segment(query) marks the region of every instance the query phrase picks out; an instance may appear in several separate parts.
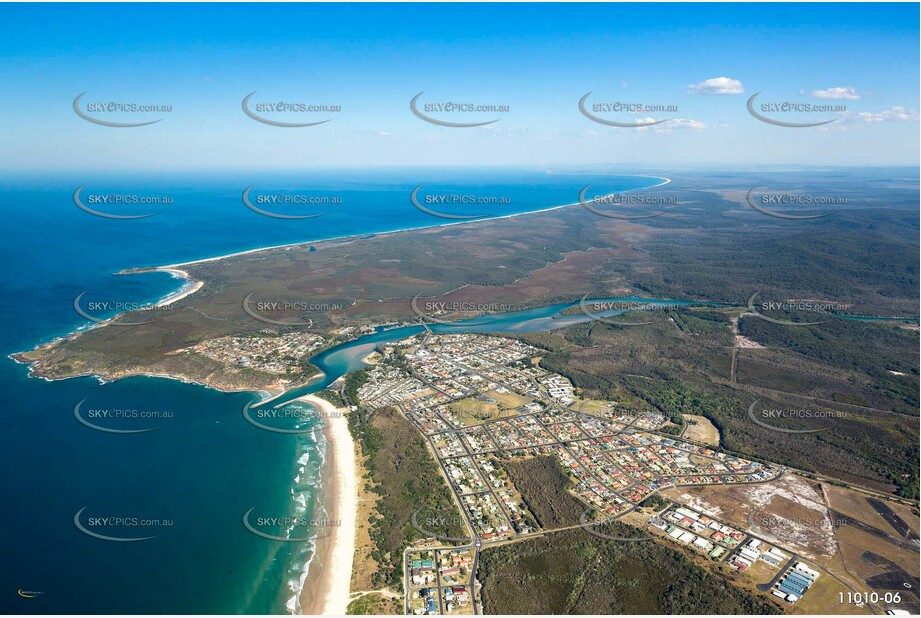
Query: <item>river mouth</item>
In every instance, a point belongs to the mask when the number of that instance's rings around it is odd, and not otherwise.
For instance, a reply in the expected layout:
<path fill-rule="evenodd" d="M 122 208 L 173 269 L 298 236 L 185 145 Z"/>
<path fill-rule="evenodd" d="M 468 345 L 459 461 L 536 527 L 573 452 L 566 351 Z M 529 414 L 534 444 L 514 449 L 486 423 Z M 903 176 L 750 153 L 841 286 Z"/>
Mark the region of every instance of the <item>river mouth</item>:
<path fill-rule="evenodd" d="M 653 314 L 663 309 L 685 307 L 731 307 L 732 303 L 709 301 L 664 299 L 633 297 L 619 297 L 606 299 L 593 299 L 591 304 L 606 307 L 626 307 L 589 312 L 581 301 L 554 304 L 523 310 L 491 313 L 451 322 L 436 321 L 404 326 L 389 328 L 379 327 L 377 331 L 330 348 L 308 360 L 323 373 L 306 384 L 289 390 L 261 405 L 281 407 L 302 396 L 324 390 L 336 381 L 351 372 L 371 366 L 363 360 L 381 344 L 399 341 L 428 330 L 432 334 L 505 333 L 545 332 L 620 315 L 630 311 Z M 836 313 L 839 318 L 866 321 L 894 321 L 917 322 L 916 318 L 896 318 L 881 316 L 851 316 Z M 624 324 L 638 326 L 654 323 L 660 317 Z M 564 313 L 573 309 L 577 311 Z"/>
<path fill-rule="evenodd" d="M 626 307 L 598 311 L 590 314 L 580 311 L 580 301 L 554 304 L 523 310 L 487 314 L 452 322 L 437 322 L 403 326 L 386 329 L 380 328 L 375 332 L 335 346 L 314 356 L 309 361 L 323 373 L 306 384 L 292 389 L 262 404 L 266 407 L 282 407 L 300 397 L 326 389 L 337 380 L 349 373 L 370 366 L 363 360 L 381 344 L 399 341 L 426 331 L 436 334 L 507 333 L 545 332 L 619 315 L 632 311 L 652 312 L 666 308 L 695 306 L 726 307 L 731 304 L 708 301 L 696 301 L 627 297 L 621 297 L 592 301 L 608 306 L 622 305 Z M 571 309 L 577 309 L 572 313 L 563 313 Z M 636 324 L 653 323 L 653 320 Z"/>

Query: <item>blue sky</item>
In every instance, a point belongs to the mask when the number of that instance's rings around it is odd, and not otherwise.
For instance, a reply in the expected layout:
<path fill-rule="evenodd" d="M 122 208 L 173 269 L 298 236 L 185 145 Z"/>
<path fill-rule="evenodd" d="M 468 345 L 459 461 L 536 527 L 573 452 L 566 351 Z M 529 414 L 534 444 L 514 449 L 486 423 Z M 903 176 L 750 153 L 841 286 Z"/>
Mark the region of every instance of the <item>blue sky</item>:
<path fill-rule="evenodd" d="M 573 167 L 607 164 L 666 169 L 670 165 L 917 165 L 919 161 L 919 8 L 917 4 L 499 5 L 495 4 L 361 5 L 172 4 L 24 5 L 0 5 L 0 105 L 0 165 L 9 170 L 81 170 L 304 169 L 398 165 Z M 74 97 L 85 91 L 84 101 L 172 105 L 170 113 L 95 115 L 116 122 L 164 118 L 155 125 L 132 128 L 103 127 L 81 119 L 71 109 Z M 449 128 L 423 122 L 409 111 L 409 99 L 424 90 L 422 102 L 450 101 L 510 106 L 504 114 L 429 114 L 443 120 L 467 122 L 501 119 L 487 127 Z M 289 123 L 333 118 L 317 127 L 281 128 L 255 122 L 241 111 L 241 98 L 255 90 L 254 101 L 341 105 L 341 113 L 263 114 Z M 845 112 L 764 115 L 791 122 L 838 119 L 823 127 L 785 128 L 758 121 L 746 111 L 746 100 L 759 91 L 758 103 L 786 102 L 845 105 Z M 599 117 L 622 122 L 669 121 L 649 128 L 614 128 L 588 120 L 578 111 L 578 100 L 591 90 L 590 103 L 619 101 L 677 107 L 676 113 L 597 113 Z"/>

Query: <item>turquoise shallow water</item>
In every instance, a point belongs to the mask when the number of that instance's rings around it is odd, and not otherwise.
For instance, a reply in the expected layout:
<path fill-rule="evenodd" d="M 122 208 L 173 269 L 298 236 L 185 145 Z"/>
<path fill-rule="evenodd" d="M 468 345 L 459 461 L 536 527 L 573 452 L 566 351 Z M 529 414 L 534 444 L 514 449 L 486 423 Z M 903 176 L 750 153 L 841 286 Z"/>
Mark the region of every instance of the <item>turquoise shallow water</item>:
<path fill-rule="evenodd" d="M 25 367 L 6 358 L 1 364 L 0 459 L 4 472 L 0 486 L 9 506 L 0 512 L 6 538 L 0 569 L 0 611 L 11 613 L 279 613 L 289 612 L 313 546 L 309 540 L 289 543 L 252 533 L 242 522 L 245 513 L 256 530 L 271 537 L 312 538 L 311 519 L 323 519 L 320 473 L 325 448 L 319 422 L 308 414 L 292 425 L 302 433 L 284 434 L 258 429 L 241 414 L 254 393 L 229 394 L 161 378 L 135 377 L 103 385 L 91 377 L 52 382 L 29 378 Z M 408 193 L 422 181 L 450 192 L 512 196 L 511 204 L 496 208 L 496 215 L 535 210 L 575 201 L 586 183 L 602 193 L 637 189 L 660 181 L 646 177 L 561 175 L 535 172 L 453 173 L 430 171 L 325 175 L 237 177 L 187 176 L 128 178 L 0 178 L 4 220 L 0 257 L 7 266 L 0 312 L 0 348 L 8 355 L 89 325 L 72 308 L 77 295 L 144 303 L 158 300 L 178 288 L 178 281 L 163 273 L 113 277 L 118 270 L 205 258 L 258 247 L 445 223 L 411 206 Z M 316 219 L 293 221 L 260 216 L 243 206 L 240 193 L 247 183 L 290 192 L 308 187 L 322 194 L 342 196 L 344 207 Z M 73 190 L 83 184 L 102 190 L 172 195 L 174 201 L 153 218 L 119 222 L 89 215 L 73 205 Z M 588 319 L 585 315 L 560 315 L 569 305 L 555 305 L 430 327 L 435 332 L 520 332 L 552 329 Z M 312 360 L 325 375 L 279 401 L 318 390 L 339 376 L 362 366 L 361 359 L 381 342 L 402 339 L 423 329 L 419 325 L 378 332 L 326 351 Z M 123 431 L 152 430 L 129 434 L 95 431 L 74 419 L 77 412 L 100 426 Z M 86 534 L 80 527 L 99 536 L 147 540 L 114 542 Z M 26 599 L 15 592 L 37 593 Z"/>
<path fill-rule="evenodd" d="M 103 385 L 91 377 L 52 382 L 29 378 L 25 367 L 5 358 L 2 364 L 0 459 L 4 469 L 2 492 L 9 504 L 0 514 L 7 539 L 0 574 L 0 611 L 12 613 L 284 613 L 310 556 L 310 542 L 286 543 L 252 534 L 242 523 L 244 513 L 267 522 L 258 529 L 274 536 L 302 537 L 305 526 L 271 522 L 281 517 L 322 518 L 322 488 L 317 485 L 324 447 L 317 420 L 301 419 L 302 434 L 288 435 L 261 430 L 246 422 L 241 412 L 253 393 L 229 394 L 161 378 L 135 377 Z M 89 325 L 72 307 L 76 295 L 150 303 L 178 288 L 178 282 L 165 274 L 113 276 L 120 269 L 181 262 L 264 246 L 445 223 L 411 206 L 408 192 L 421 182 L 450 191 L 512 196 L 512 203 L 495 209 L 497 216 L 575 202 L 581 187 L 591 182 L 598 191 L 623 191 L 658 183 L 656 178 L 551 175 L 536 172 L 452 174 L 428 171 L 416 172 L 285 176 L 273 175 L 110 178 L 50 177 L 0 178 L 0 194 L 5 214 L 0 255 L 7 267 L 0 313 L 0 348 L 8 355 Z M 241 191 L 250 183 L 269 190 L 295 192 L 304 188 L 342 197 L 345 207 L 313 220 L 278 220 L 256 214 L 241 204 Z M 73 189 L 85 183 L 90 190 L 172 196 L 173 203 L 159 207 L 157 217 L 119 222 L 92 216 L 74 206 Z M 331 376 L 352 368 L 360 352 L 354 347 L 331 351 L 321 360 Z M 121 430 L 154 429 L 143 433 L 115 434 L 92 430 L 74 419 L 74 408 L 82 401 L 79 413 L 98 425 Z M 105 541 L 82 532 L 77 525 L 102 536 L 149 539 L 141 541 Z M 39 593 L 28 599 L 16 594 L 17 590 Z M 119 417 L 89 417 L 104 410 Z"/>
<path fill-rule="evenodd" d="M 579 307 L 578 302 L 556 304 L 517 311 L 498 313 L 447 323 L 428 323 L 428 329 L 437 334 L 539 332 L 554 330 L 589 321 L 594 318 L 582 313 L 562 314 L 565 310 Z M 380 344 L 398 341 L 422 332 L 426 329 L 421 325 L 411 325 L 379 330 L 372 334 L 368 334 L 320 353 L 310 361 L 324 373 L 309 384 L 292 390 L 280 397 L 273 399 L 270 403 L 278 405 L 304 395 L 324 389 L 341 376 L 367 366 L 362 360 Z M 629 303 L 633 306 L 647 304 L 658 307 L 675 307 L 697 305 L 719 305 L 719 303 L 633 297 L 622 297 L 607 299 L 590 299 L 594 302 Z M 611 317 L 625 312 L 625 310 L 609 310 L 594 314 L 600 317 Z"/>

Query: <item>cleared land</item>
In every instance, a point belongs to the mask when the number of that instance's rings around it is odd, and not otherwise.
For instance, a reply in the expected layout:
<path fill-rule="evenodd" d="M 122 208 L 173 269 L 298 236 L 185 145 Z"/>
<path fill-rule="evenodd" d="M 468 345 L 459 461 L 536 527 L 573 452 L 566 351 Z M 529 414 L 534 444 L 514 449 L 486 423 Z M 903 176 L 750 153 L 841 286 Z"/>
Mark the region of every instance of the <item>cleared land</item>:
<path fill-rule="evenodd" d="M 720 442 L 720 436 L 719 431 L 711 421 L 704 416 L 694 415 L 683 415 L 687 423 L 687 428 L 682 437 L 699 442 L 715 446 L 719 446 Z"/>
<path fill-rule="evenodd" d="M 307 321 L 333 344 L 353 335 L 334 334 L 341 328 L 420 320 L 410 305 L 414 295 L 460 304 L 500 304 L 521 308 L 591 297 L 635 295 L 726 303 L 720 306 L 655 310 L 651 325 L 634 327 L 596 321 L 552 332 L 518 335 L 543 349 L 540 366 L 568 377 L 589 409 L 593 400 L 611 400 L 619 410 L 655 407 L 678 426 L 702 416 L 719 432 L 723 449 L 744 457 L 761 458 L 881 491 L 918 499 L 919 386 L 917 325 L 837 319 L 809 327 L 781 325 L 747 315 L 738 321 L 739 337 L 767 347 L 737 347 L 732 325 L 755 292 L 766 300 L 818 298 L 842 302 L 855 315 L 916 316 L 919 291 L 917 186 L 882 190 L 876 178 L 848 176 L 849 209 L 792 230 L 789 223 L 762 216 L 743 205 L 751 180 L 746 174 L 676 175 L 668 190 L 696 204 L 638 224 L 596 217 L 579 207 L 501 220 L 279 248 L 185 267 L 204 286 L 169 310 L 141 316 L 150 323 L 124 327 L 136 314 L 19 356 L 40 376 L 55 378 L 94 374 L 110 379 L 141 373 L 165 374 L 234 390 L 277 386 L 278 375 L 229 368 L 181 350 L 204 341 L 274 329 L 243 311 L 243 299 L 302 302 L 305 298 L 330 310 L 271 315 L 276 320 Z M 674 581 L 669 593 L 636 555 L 563 539 L 520 543 L 483 552 L 492 559 L 490 603 L 501 611 L 745 611 L 730 604 L 720 587 L 692 571 L 696 586 L 671 571 L 664 553 L 654 566 Z M 880 590 L 916 573 L 901 557 L 904 549 L 917 563 L 918 548 L 897 538 L 901 524 L 850 500 L 838 502 L 830 488 L 789 476 L 762 488 L 682 489 L 691 499 L 718 509 L 720 518 L 743 528 L 755 509 L 767 529 L 786 535 L 784 520 L 806 520 L 824 512 L 843 522 L 832 537 L 799 538 L 803 551 L 820 558 L 841 583 Z M 418 509 L 436 523 L 444 513 L 458 514 L 425 443 L 396 412 L 356 413 L 354 430 L 363 447 L 378 500 L 368 528 L 375 573 L 363 575 L 370 585 L 398 586 L 400 549 L 420 535 L 408 522 Z M 791 189 L 841 190 L 840 174 L 803 175 L 765 172 L 761 176 Z M 821 431 L 805 434 L 784 433 L 754 423 L 747 412 L 754 403 L 782 410 L 810 410 L 814 415 L 778 417 L 777 428 Z M 895 504 L 892 509 L 917 536 L 917 513 Z M 636 587 L 602 596 L 616 577 Z M 555 570 L 572 567 L 579 580 L 562 579 Z M 537 579 L 511 579 L 510 566 Z M 508 592 L 525 586 L 533 598 Z M 565 518 L 551 509 L 544 516 Z"/>
<path fill-rule="evenodd" d="M 470 426 L 512 415 L 511 410 L 531 402 L 531 399 L 510 392 L 502 393 L 495 391 L 489 391 L 479 396 L 467 398 L 452 402 L 449 407 L 458 412 L 458 417 L 465 425 Z"/>

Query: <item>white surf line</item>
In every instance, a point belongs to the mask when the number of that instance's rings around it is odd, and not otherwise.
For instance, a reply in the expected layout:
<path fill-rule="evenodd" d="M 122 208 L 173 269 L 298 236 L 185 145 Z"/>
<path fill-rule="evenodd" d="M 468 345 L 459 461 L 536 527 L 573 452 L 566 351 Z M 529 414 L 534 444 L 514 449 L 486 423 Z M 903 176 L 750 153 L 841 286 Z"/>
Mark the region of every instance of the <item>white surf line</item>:
<path fill-rule="evenodd" d="M 126 270 L 133 270 L 132 274 L 143 274 L 147 272 L 167 272 L 178 278 L 195 283 L 186 290 L 182 288 L 160 301 L 155 307 L 161 308 L 193 294 L 201 289 L 205 283 L 192 278 L 183 268 L 188 266 L 217 261 L 260 252 L 301 246 L 314 243 L 354 240 L 366 236 L 384 236 L 412 231 L 434 229 L 456 225 L 462 225 L 503 219 L 558 210 L 564 208 L 580 205 L 581 201 L 555 206 L 542 209 L 468 221 L 462 221 L 425 226 L 403 228 L 395 230 L 379 232 L 370 232 L 330 238 L 299 241 L 293 243 L 257 248 L 213 257 L 161 266 L 126 269 L 115 274 L 127 274 Z M 671 182 L 669 178 L 657 176 L 638 175 L 631 178 L 650 178 L 659 179 L 663 181 L 653 186 L 622 191 L 609 194 L 604 197 L 611 197 L 621 193 L 645 190 L 663 186 Z M 118 314 L 104 321 L 93 325 L 88 328 L 105 326 L 123 314 Z M 88 329 L 79 328 L 61 338 L 67 338 Z"/>
<path fill-rule="evenodd" d="M 279 245 L 268 246 L 231 253 L 218 256 L 150 268 L 151 271 L 163 271 L 174 270 L 187 266 L 205 263 L 266 251 L 289 248 L 314 243 L 350 240 L 370 235 L 377 236 L 383 236 L 412 231 L 438 228 L 511 218 L 526 215 L 552 211 L 573 206 L 580 205 L 580 201 L 567 204 L 553 206 L 541 209 L 503 215 L 495 217 L 485 217 L 480 219 L 404 228 L 379 232 L 366 232 L 343 236 L 326 238 L 312 239 Z M 648 178 L 661 179 L 661 182 L 652 186 L 615 192 L 604 197 L 609 197 L 622 193 L 646 190 L 663 186 L 672 182 L 669 178 L 657 176 L 630 176 L 634 178 Z"/>

